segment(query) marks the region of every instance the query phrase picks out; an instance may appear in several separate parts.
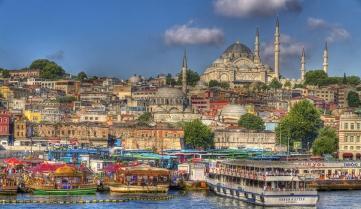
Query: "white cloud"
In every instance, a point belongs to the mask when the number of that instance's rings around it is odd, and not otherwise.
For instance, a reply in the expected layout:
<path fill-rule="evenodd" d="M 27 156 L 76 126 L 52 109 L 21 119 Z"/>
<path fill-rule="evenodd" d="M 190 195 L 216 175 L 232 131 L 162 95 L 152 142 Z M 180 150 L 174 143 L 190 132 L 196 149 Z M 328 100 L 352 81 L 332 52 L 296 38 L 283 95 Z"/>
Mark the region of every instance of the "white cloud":
<path fill-rule="evenodd" d="M 322 19 L 310 17 L 309 19 L 308 17 L 307 23 L 308 27 L 313 30 L 322 30 L 326 31 L 327 35 L 325 39 L 329 42 L 341 41 L 350 38 L 351 35 L 350 34 L 347 30 L 339 25 L 331 23 L 328 22 Z"/>
<path fill-rule="evenodd" d="M 299 0 L 215 0 L 214 5 L 215 12 L 219 14 L 224 16 L 235 17 L 261 16 L 268 16 L 275 15 L 277 12 L 284 11 L 300 12 L 303 9 Z"/>
<path fill-rule="evenodd" d="M 187 24 L 181 25 L 176 25 L 165 31 L 164 36 L 164 40 L 166 44 L 171 45 L 186 45 L 207 44 L 216 45 L 222 43 L 223 43 L 224 38 L 224 34 L 222 30 L 218 28 L 207 28 L 191 27 L 191 23 Z"/>
<path fill-rule="evenodd" d="M 280 39 L 281 44 L 280 45 L 280 59 L 281 63 L 283 63 L 287 65 L 291 63 L 294 63 L 295 59 L 299 58 L 303 47 L 307 48 L 306 44 L 302 42 L 298 41 L 294 39 L 290 36 L 285 34 L 281 34 Z M 262 54 L 263 59 L 268 63 L 273 63 L 274 61 L 274 42 L 270 42 L 265 44 Z"/>

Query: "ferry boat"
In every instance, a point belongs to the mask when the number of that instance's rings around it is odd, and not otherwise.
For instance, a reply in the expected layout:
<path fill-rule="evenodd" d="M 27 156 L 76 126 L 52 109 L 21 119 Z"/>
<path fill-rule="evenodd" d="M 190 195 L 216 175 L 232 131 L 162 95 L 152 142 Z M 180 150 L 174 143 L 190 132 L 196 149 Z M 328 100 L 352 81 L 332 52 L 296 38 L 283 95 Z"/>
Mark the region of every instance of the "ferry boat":
<path fill-rule="evenodd" d="M 238 199 L 248 203 L 264 206 L 315 206 L 318 201 L 318 195 L 316 190 L 309 187 L 307 182 L 298 174 L 298 170 L 293 163 L 288 163 L 288 161 L 267 161 L 245 160 L 228 160 L 211 164 L 207 176 L 207 182 L 210 189 L 212 191 L 218 195 Z"/>
<path fill-rule="evenodd" d="M 87 172 L 78 170 L 74 167 L 69 166 L 65 164 L 64 166 L 58 167 L 55 171 L 50 173 L 46 175 L 31 177 L 27 180 L 29 182 L 29 186 L 35 195 L 74 195 L 95 194 L 97 187 L 90 175 L 87 174 Z"/>
<path fill-rule="evenodd" d="M 170 173 L 167 169 L 151 167 L 146 165 L 139 165 L 141 166 L 128 167 L 124 167 L 119 169 L 116 173 L 115 178 L 113 182 L 107 182 L 111 192 L 124 193 L 164 193 L 168 192 L 169 187 L 170 183 Z"/>

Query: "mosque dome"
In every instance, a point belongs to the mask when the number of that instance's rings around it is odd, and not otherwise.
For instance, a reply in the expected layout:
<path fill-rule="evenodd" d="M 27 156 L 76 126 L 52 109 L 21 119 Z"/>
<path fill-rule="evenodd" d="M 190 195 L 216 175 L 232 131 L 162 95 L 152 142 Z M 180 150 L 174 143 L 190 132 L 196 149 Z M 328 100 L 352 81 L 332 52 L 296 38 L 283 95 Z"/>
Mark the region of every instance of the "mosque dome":
<path fill-rule="evenodd" d="M 183 92 L 179 89 L 178 88 L 162 87 L 164 88 L 159 88 L 156 94 L 156 97 L 163 98 L 176 98 L 183 97 L 185 96 Z"/>
<path fill-rule="evenodd" d="M 222 55 L 224 58 L 224 56 L 229 57 L 253 57 L 253 55 L 252 50 L 245 45 L 237 41 L 238 42 L 234 43 L 227 48 Z"/>
<path fill-rule="evenodd" d="M 236 104 L 228 104 L 230 105 L 226 105 L 221 111 L 220 115 L 223 117 L 230 117 L 238 119 L 243 115 L 247 113 L 247 112 L 244 106 Z"/>
<path fill-rule="evenodd" d="M 137 83 L 141 81 L 141 77 L 137 75 L 132 75 L 134 76 L 129 77 L 128 81 L 131 83 Z"/>

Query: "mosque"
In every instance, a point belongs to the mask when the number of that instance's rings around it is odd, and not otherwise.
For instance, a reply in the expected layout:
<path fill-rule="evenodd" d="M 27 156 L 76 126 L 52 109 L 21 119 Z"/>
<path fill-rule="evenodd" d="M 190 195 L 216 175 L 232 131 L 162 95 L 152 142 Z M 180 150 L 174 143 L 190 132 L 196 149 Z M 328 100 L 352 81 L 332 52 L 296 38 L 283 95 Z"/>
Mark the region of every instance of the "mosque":
<path fill-rule="evenodd" d="M 254 51 L 238 41 L 229 46 L 204 72 L 200 79 L 205 83 L 207 83 L 212 80 L 216 80 L 222 82 L 226 82 L 232 84 L 260 82 L 268 83 L 274 79 L 280 80 L 280 25 L 277 17 L 275 28 L 274 39 L 274 70 L 269 65 L 262 63 L 260 55 L 260 46 L 259 31 L 257 27 L 254 46 Z M 301 78 L 299 82 L 303 81 L 306 72 L 305 67 L 305 53 L 303 48 L 300 63 Z M 328 54 L 327 43 L 326 43 L 323 55 L 323 69 L 327 74 L 328 68 Z"/>

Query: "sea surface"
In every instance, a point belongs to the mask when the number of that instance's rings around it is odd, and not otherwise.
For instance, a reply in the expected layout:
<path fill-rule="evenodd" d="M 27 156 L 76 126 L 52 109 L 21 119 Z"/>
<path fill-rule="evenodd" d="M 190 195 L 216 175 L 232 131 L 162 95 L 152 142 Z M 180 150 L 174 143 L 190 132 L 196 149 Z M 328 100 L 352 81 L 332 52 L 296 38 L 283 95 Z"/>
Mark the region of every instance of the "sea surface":
<path fill-rule="evenodd" d="M 258 209 L 263 207 L 251 205 L 238 200 L 228 198 L 220 197 L 208 192 L 195 192 L 181 193 L 173 192 L 174 197 L 170 200 L 154 201 L 133 201 L 117 203 L 99 203 L 77 204 L 33 204 L 35 203 L 27 204 L 0 204 L 0 209 L 183 209 L 181 208 L 188 209 Z M 320 198 L 319 202 L 316 208 L 325 209 L 361 209 L 361 191 L 334 191 L 330 192 L 319 192 Z M 57 200 L 61 201 L 82 200 L 105 199 L 121 199 L 125 197 L 106 193 L 104 194 L 99 194 L 91 196 L 79 196 L 65 197 L 59 196 L 55 197 L 39 196 L 34 196 L 27 194 L 20 194 L 15 197 L 0 196 L 0 200 L 7 199 L 47 199 L 52 201 Z M 287 207 L 294 209 L 301 209 L 301 207 Z M 275 209 L 276 207 L 271 208 Z"/>

